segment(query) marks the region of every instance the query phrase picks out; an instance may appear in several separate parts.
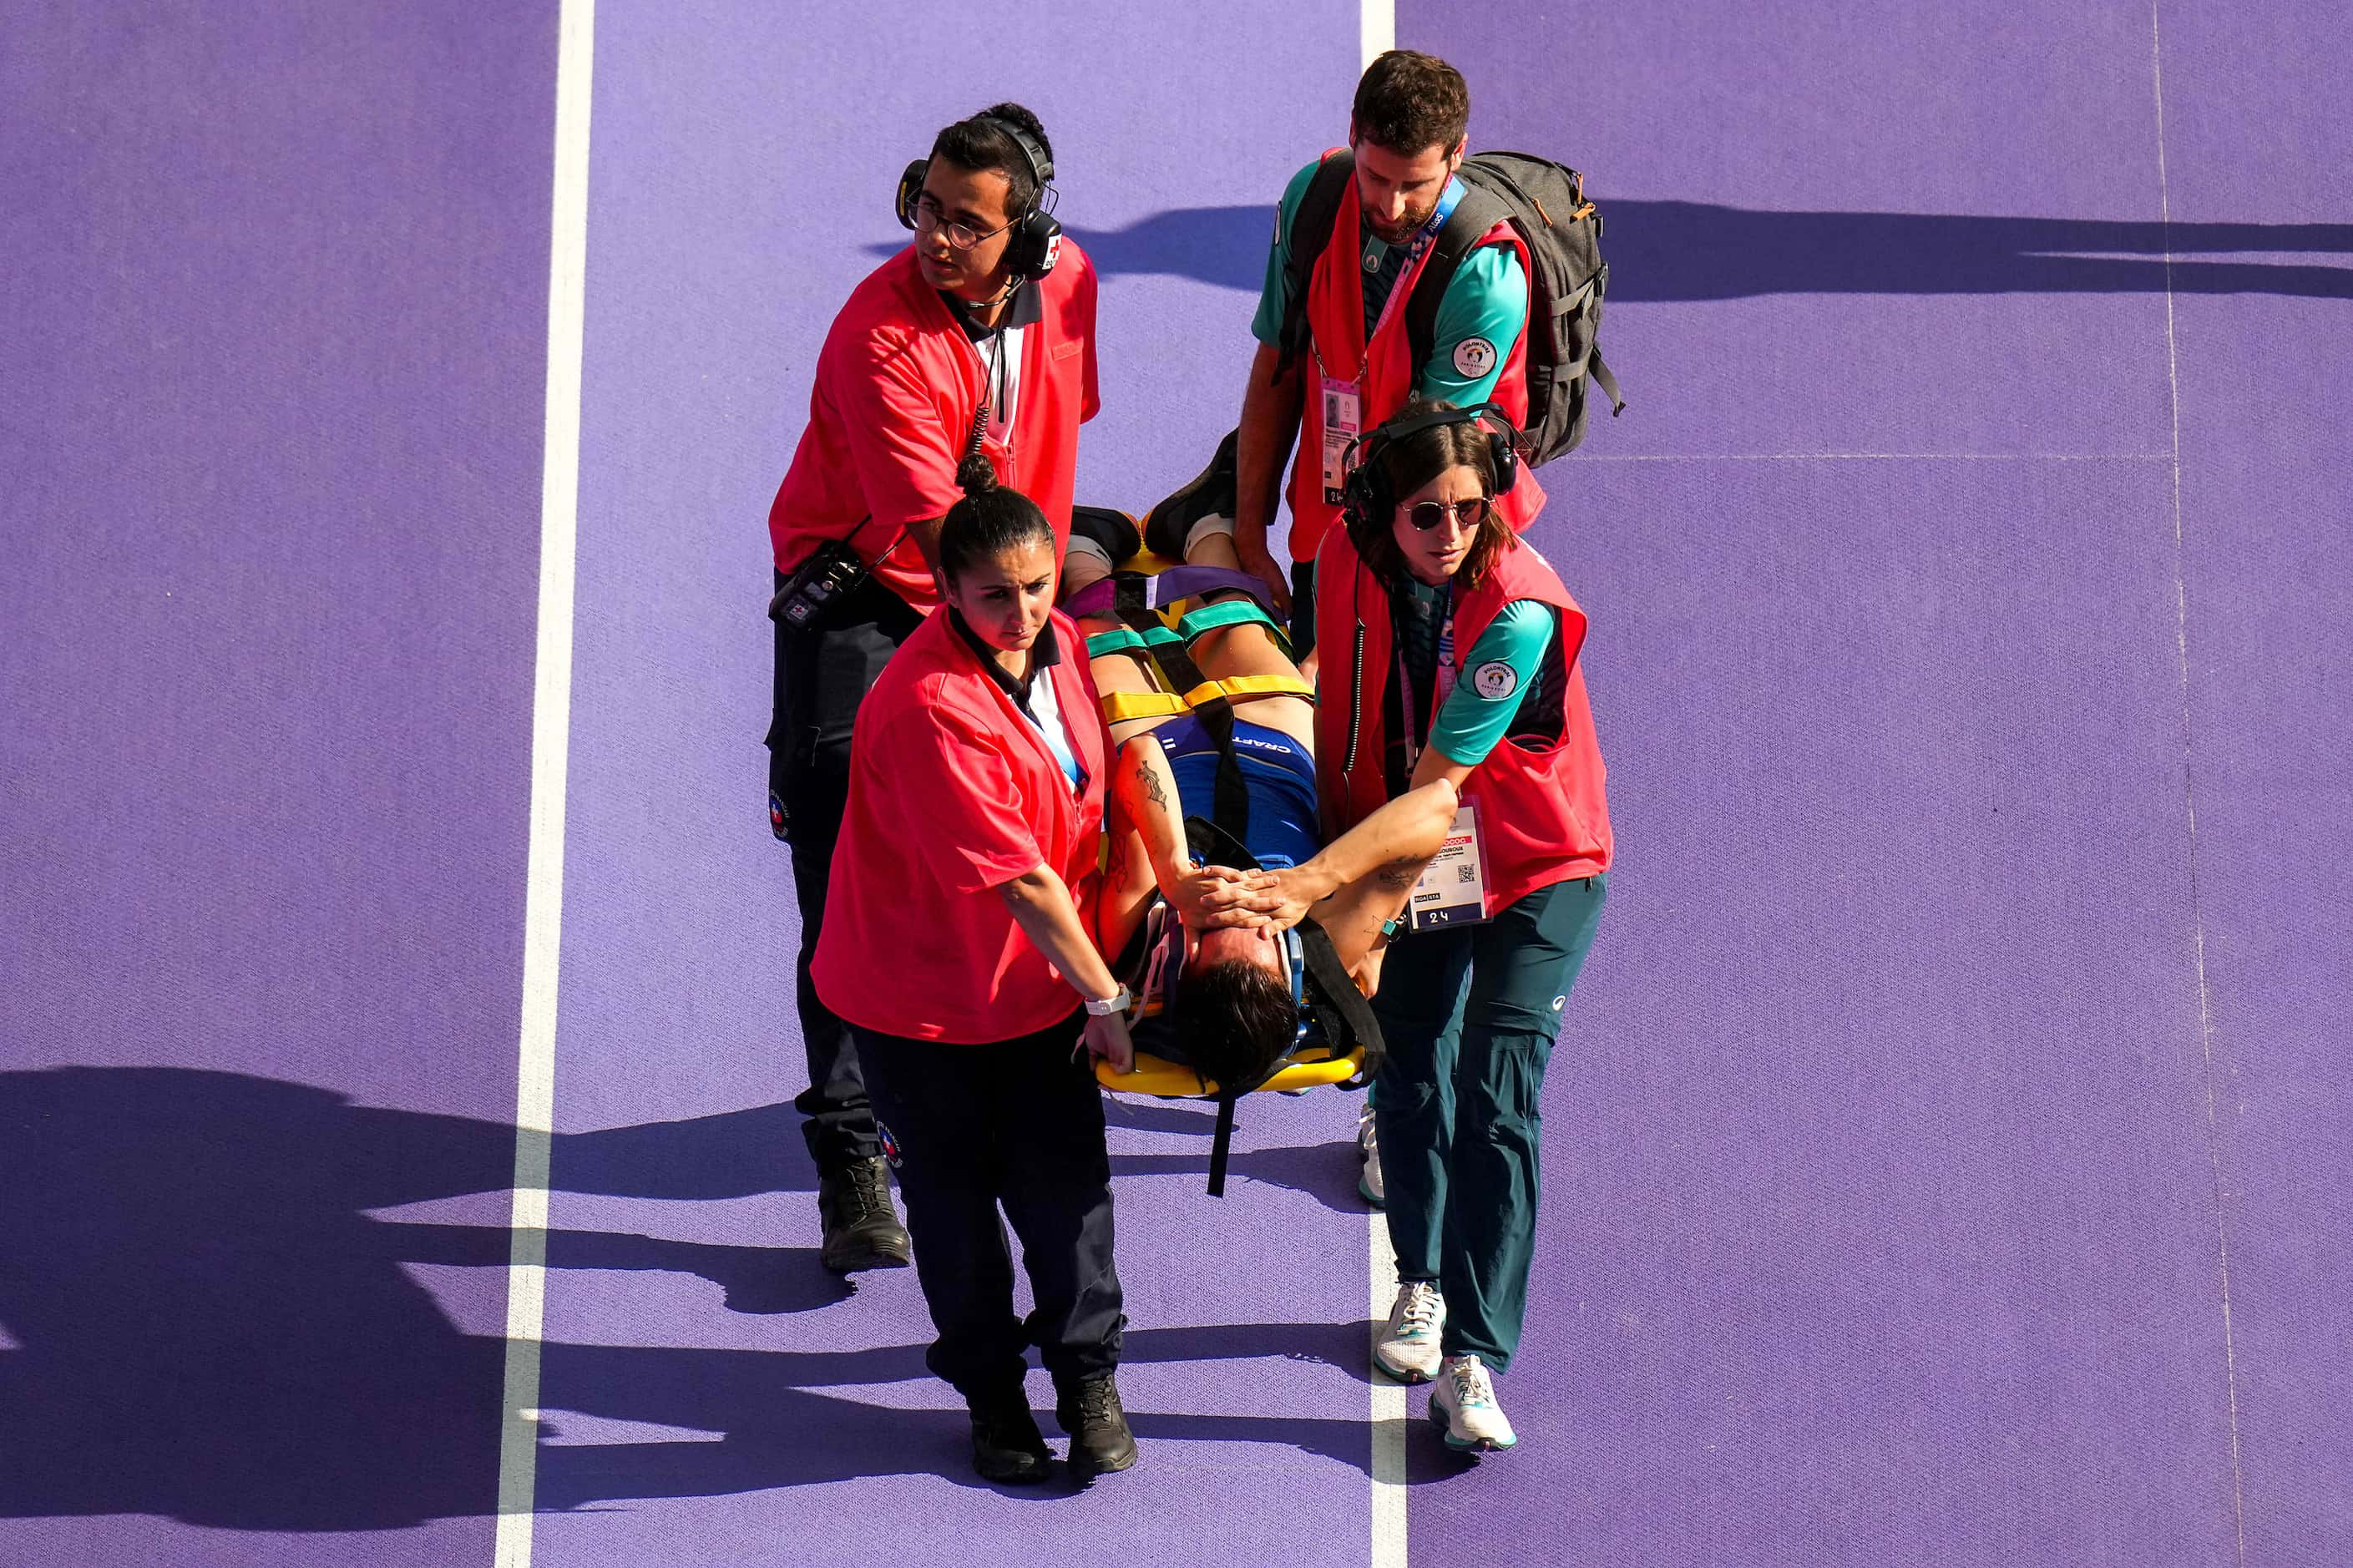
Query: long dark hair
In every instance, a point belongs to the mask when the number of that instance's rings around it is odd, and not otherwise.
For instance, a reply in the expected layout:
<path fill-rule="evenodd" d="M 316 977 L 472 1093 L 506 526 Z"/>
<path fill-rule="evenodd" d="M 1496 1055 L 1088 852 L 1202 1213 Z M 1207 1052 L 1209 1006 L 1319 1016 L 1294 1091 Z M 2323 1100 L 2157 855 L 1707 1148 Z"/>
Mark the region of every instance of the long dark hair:
<path fill-rule="evenodd" d="M 984 453 L 973 452 L 959 464 L 955 477 L 965 496 L 951 507 L 944 519 L 938 542 L 938 559 L 943 574 L 953 583 L 972 565 L 1028 543 L 1043 543 L 1050 553 L 1055 541 L 1051 527 L 1041 510 L 1023 493 L 998 485 L 993 464 Z"/>
<path fill-rule="evenodd" d="M 1361 559 L 1385 582 L 1400 582 L 1409 574 L 1394 536 L 1396 505 L 1453 467 L 1468 467 L 1477 475 L 1482 495 L 1493 498 L 1496 478 L 1490 426 L 1477 420 L 1435 424 L 1398 440 L 1381 443 L 1371 458 L 1383 479 L 1377 489 L 1386 503 L 1376 516 L 1351 513 L 1347 523 L 1350 541 Z M 1465 588 L 1477 587 L 1498 554 L 1517 545 L 1510 527 L 1491 506 L 1456 574 Z M 1394 423 L 1457 407 L 1447 401 L 1419 399 L 1409 403 L 1393 418 Z"/>

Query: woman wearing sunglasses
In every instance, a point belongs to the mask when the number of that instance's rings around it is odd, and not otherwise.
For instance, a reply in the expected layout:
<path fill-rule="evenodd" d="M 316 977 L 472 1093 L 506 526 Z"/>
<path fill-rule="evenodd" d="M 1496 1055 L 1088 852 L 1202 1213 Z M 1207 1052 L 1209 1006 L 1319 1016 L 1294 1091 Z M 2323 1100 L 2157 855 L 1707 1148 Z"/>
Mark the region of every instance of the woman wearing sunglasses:
<path fill-rule="evenodd" d="M 1578 662 L 1587 620 L 1544 557 L 1513 533 L 1493 503 L 1516 481 L 1519 435 L 1495 409 L 1418 401 L 1365 438 L 1345 488 L 1345 528 L 1327 533 L 1319 554 L 1317 619 L 1324 675 L 1317 720 L 1318 774 L 1330 829 L 1339 832 L 1408 790 L 1446 778 L 1464 802 L 1454 836 L 1414 893 L 1406 928 L 1393 936 L 1374 1002 L 1389 1057 L 1371 1096 L 1400 1288 L 1375 1355 L 1387 1373 L 1406 1382 L 1435 1381 L 1430 1414 L 1456 1450 L 1509 1449 L 1517 1441 L 1494 1390 L 1520 1340 L 1535 1227 L 1542 1079 L 1567 1000 L 1599 923 L 1611 852 L 1602 764 Z"/>

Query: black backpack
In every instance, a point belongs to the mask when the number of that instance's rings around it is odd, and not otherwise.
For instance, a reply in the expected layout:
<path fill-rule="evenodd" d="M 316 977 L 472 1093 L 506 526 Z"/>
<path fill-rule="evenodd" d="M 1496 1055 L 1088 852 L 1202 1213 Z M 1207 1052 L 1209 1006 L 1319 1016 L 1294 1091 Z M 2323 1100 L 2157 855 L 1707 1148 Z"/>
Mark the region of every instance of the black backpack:
<path fill-rule="evenodd" d="M 1446 289 L 1461 261 L 1497 222 L 1509 221 L 1526 246 L 1533 268 L 1526 355 L 1528 464 L 1535 466 L 1577 447 L 1586 432 L 1588 379 L 1599 383 L 1618 415 L 1626 407 L 1617 379 L 1602 359 L 1597 340 L 1609 269 L 1599 248 L 1604 225 L 1596 206 L 1583 196 L 1581 175 L 1564 165 L 1518 152 L 1488 152 L 1470 156 L 1458 170 L 1465 193 L 1438 236 L 1407 303 L 1406 322 L 1412 364 L 1418 373 L 1432 351 L 1436 317 Z M 1280 345 L 1286 365 L 1307 346 L 1306 292 L 1315 262 L 1329 241 L 1340 203 L 1353 173 L 1353 154 L 1344 149 L 1324 161 L 1294 215 L 1286 278 L 1291 302 Z"/>

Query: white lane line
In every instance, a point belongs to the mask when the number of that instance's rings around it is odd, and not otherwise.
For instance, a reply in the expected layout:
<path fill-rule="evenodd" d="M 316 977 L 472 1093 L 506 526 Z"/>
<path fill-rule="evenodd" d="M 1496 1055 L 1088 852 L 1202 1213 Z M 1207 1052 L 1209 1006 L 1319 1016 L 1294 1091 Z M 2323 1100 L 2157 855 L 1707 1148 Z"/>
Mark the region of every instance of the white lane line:
<path fill-rule="evenodd" d="M 2189 663 L 2187 651 L 2186 557 L 2181 501 L 2179 399 L 2168 182 L 2166 161 L 2158 0 L 2151 0 L 2152 70 L 2161 227 L 2165 238 L 2166 322 L 2172 435 L 2172 514 L 2176 560 L 2178 671 L 2180 685 L 2184 789 L 2193 960 L 2197 984 L 2204 1082 L 2207 1153 L 2214 1204 L 2237 1563 L 2244 1568 L 2245 1553 L 2242 1460 L 2236 1392 L 2235 1349 L 2230 1295 L 2230 1259 L 2223 1177 L 2219 1148 L 2213 1052 L 2214 1037 L 2199 872 Z"/>
<path fill-rule="evenodd" d="M 1408 1391 L 1371 1364 L 1371 1342 L 1366 1344 L 1370 1383 L 1371 1467 L 1370 1562 L 1373 1568 L 1404 1568 L 1407 1563 L 1408 1507 L 1406 1460 Z M 1370 1266 L 1371 1341 L 1377 1341 L 1397 1289 L 1395 1256 L 1389 1244 L 1385 1215 L 1376 1210 L 1370 1216 Z"/>
<path fill-rule="evenodd" d="M 1370 65 L 1378 55 L 1395 47 L 1395 26 L 1394 0 L 1360 0 L 1360 69 Z"/>
<path fill-rule="evenodd" d="M 496 1568 L 529 1568 L 532 1560 L 557 1005 L 579 472 L 593 0 L 562 0 L 559 20 L 540 557 L 525 913 L 502 1426 L 497 1493 Z"/>

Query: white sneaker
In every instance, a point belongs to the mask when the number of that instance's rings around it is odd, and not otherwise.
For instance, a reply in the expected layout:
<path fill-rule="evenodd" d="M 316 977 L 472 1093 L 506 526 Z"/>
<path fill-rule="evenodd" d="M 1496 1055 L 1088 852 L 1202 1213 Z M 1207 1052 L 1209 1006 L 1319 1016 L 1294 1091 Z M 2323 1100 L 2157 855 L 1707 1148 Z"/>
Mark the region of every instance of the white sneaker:
<path fill-rule="evenodd" d="M 1409 1384 L 1427 1383 L 1438 1374 L 1441 1363 L 1440 1334 L 1445 1319 L 1445 1306 L 1437 1285 L 1419 1281 L 1401 1284 L 1374 1354 L 1378 1366 L 1395 1379 Z"/>
<path fill-rule="evenodd" d="M 1361 1114 L 1357 1132 L 1357 1142 L 1362 1166 L 1358 1184 L 1359 1195 L 1370 1205 L 1377 1208 L 1385 1207 L 1385 1190 L 1377 1147 L 1374 1114 L 1367 1106 Z"/>
<path fill-rule="evenodd" d="M 1460 1452 L 1495 1451 L 1513 1448 L 1517 1438 L 1495 1397 L 1491 1374 L 1475 1354 L 1446 1358 L 1440 1376 L 1434 1386 L 1429 1408 L 1431 1420 L 1442 1428 L 1444 1441 L 1450 1448 Z"/>

